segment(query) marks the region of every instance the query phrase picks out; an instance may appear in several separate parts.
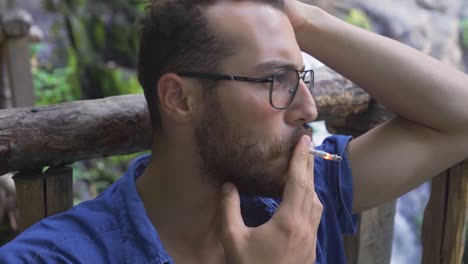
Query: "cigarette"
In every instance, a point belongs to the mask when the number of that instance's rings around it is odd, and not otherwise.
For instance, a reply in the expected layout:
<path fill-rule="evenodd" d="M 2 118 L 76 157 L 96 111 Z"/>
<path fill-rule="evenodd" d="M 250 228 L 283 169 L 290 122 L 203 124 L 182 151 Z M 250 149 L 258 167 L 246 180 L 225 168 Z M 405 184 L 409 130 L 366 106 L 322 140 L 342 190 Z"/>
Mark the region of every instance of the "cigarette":
<path fill-rule="evenodd" d="M 324 159 L 334 161 L 338 161 L 336 162 L 342 161 L 342 157 L 338 155 L 332 154 L 326 152 L 313 149 L 310 149 L 309 152 L 312 155 L 320 157 Z"/>
<path fill-rule="evenodd" d="M 309 149 L 309 153 L 312 155 L 320 157 L 326 160 L 336 161 L 337 162 L 342 161 L 342 157 L 338 155 L 332 154 L 326 152 L 313 149 Z M 313 123 L 311 122 L 307 123 L 305 123 L 303 124 L 304 128 L 312 128 L 313 130 Z M 311 137 L 312 139 L 312 134 Z"/>

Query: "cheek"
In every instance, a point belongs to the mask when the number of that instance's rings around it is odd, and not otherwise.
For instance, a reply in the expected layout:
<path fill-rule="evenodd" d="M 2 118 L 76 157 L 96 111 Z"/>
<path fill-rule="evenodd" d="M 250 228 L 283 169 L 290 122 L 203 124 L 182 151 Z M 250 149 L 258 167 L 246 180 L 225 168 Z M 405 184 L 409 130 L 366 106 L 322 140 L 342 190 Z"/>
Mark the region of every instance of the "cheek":
<path fill-rule="evenodd" d="M 254 86 L 249 87 L 238 87 L 226 92 L 223 96 L 224 105 L 223 107 L 226 112 L 231 117 L 233 122 L 242 126 L 246 129 L 257 135 L 260 138 L 269 139 L 273 139 L 277 137 L 277 133 L 280 129 L 283 117 L 283 111 L 273 108 L 270 104 L 268 91 L 258 89 Z"/>

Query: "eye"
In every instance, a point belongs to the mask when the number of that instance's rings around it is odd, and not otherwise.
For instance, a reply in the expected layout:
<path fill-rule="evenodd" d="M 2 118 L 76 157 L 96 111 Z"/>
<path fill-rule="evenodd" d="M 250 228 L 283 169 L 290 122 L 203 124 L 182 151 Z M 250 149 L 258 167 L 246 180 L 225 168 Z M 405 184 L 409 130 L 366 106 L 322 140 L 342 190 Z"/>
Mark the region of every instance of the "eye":
<path fill-rule="evenodd" d="M 280 71 L 276 73 L 275 73 L 274 77 L 274 81 L 279 84 L 283 84 L 289 81 L 289 75 L 287 71 Z"/>

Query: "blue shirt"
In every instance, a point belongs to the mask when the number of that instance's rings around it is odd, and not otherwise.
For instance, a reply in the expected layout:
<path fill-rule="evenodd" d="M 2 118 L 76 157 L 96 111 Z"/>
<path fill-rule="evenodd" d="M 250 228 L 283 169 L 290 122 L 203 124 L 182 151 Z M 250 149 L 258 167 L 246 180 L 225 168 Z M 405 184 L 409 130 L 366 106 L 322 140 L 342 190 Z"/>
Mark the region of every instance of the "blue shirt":
<path fill-rule="evenodd" d="M 141 174 L 151 158 L 147 155 L 135 159 L 130 166 L 128 172 L 96 198 L 82 203 L 63 213 L 45 219 L 35 224 L 6 245 L 0 248 L 0 263 L 141 263 L 174 263 L 166 251 L 147 215 L 143 203 L 136 190 L 135 181 Z M 352 137 L 338 136 L 330 136 L 317 149 L 339 154 L 344 160 L 340 162 L 327 161 L 319 158 L 315 158 L 315 189 L 324 207 L 318 232 L 317 253 L 317 263 L 346 263 L 342 239 L 342 234 L 355 232 L 356 224 L 355 216 L 351 214 L 352 204 L 352 177 L 349 163 L 345 150 Z M 251 197 L 241 196 L 241 210 L 247 226 L 258 226 L 269 220 L 278 207 L 279 200 L 262 197 Z"/>

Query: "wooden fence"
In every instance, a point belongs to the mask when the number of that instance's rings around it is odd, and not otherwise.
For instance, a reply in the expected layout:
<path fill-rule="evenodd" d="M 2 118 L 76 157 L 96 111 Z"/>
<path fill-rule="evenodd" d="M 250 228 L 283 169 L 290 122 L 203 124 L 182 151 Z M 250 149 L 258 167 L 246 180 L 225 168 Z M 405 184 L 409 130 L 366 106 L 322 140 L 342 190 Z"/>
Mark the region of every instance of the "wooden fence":
<path fill-rule="evenodd" d="M 8 96 L 8 90 L 15 103 L 10 105 L 17 108 L 0 110 L 0 175 L 14 171 L 19 215 L 20 231 L 43 218 L 66 210 L 72 206 L 72 170 L 68 165 L 76 161 L 100 157 L 132 153 L 149 149 L 151 144 L 151 129 L 145 101 L 142 95 L 128 95 L 95 100 L 79 101 L 40 107 L 33 107 L 31 78 L 29 66 L 28 43 L 32 28 L 18 26 L 18 22 L 28 21 L 27 16 L 18 11 L 15 19 L 2 17 L 0 36 L 0 91 L 5 91 L 0 96 Z M 423 227 L 423 263 L 461 263 L 464 244 L 464 230 L 467 218 L 468 196 L 468 162 L 463 162 L 442 173 L 433 180 L 430 200 L 425 211 Z M 354 84 L 329 69 L 324 68 L 316 72 L 317 80 L 314 96 L 320 114 L 318 120 L 326 120 L 328 130 L 335 133 L 344 133 L 358 136 L 393 116 Z M 393 231 L 393 220 L 395 212 L 395 201 L 381 207 L 364 212 L 361 216 L 358 235 L 345 238 L 349 263 L 389 263 Z M 12 33 L 21 28 L 22 37 L 13 37 Z M 9 27 L 8 21 L 16 21 L 17 26 Z"/>

